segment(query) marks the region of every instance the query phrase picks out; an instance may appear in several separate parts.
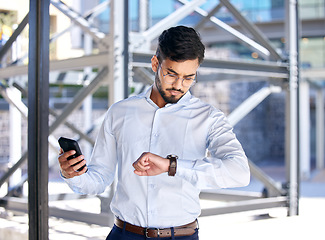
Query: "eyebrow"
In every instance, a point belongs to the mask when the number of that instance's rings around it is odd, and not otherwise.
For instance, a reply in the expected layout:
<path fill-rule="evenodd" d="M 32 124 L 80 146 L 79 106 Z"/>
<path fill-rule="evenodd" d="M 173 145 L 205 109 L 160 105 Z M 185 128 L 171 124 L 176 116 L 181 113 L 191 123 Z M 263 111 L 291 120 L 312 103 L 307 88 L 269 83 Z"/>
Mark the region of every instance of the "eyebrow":
<path fill-rule="evenodd" d="M 174 74 L 179 75 L 179 73 L 178 73 L 172 69 L 171 68 L 167 68 L 167 71 L 172 72 Z M 195 73 L 186 75 L 182 76 L 184 77 L 189 77 L 194 76 L 197 74 Z"/>

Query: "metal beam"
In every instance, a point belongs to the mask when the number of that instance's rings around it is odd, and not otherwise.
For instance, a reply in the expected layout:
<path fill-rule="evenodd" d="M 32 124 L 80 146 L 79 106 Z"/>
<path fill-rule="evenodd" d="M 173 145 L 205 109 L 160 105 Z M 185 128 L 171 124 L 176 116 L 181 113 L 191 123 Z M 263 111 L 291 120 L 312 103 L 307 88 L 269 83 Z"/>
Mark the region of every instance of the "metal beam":
<path fill-rule="evenodd" d="M 28 67 L 27 65 L 23 65 L 21 66 L 9 66 L 5 68 L 0 68 L 0 76 L 5 79 L 8 78 L 15 76 L 24 75 L 26 75 L 28 72 Z"/>
<path fill-rule="evenodd" d="M 147 85 L 152 85 L 154 82 L 154 74 L 151 73 L 153 72 L 150 72 L 145 68 L 134 67 L 133 70 L 135 75 L 134 77 L 138 79 L 143 83 Z M 139 76 L 138 78 L 136 77 Z"/>
<path fill-rule="evenodd" d="M 13 91 L 9 88 L 4 88 L 0 83 L 0 93 L 6 101 L 16 107 L 25 119 L 29 118 L 28 117 L 28 109 L 26 105 L 21 101 L 18 101 L 11 97 Z M 77 128 L 71 123 L 67 121 L 64 124 L 83 139 L 87 141 L 91 144 L 94 145 L 94 140 Z M 49 108 L 49 112 L 52 116 L 57 117 L 58 117 L 59 113 L 58 115 L 53 109 Z M 17 84 L 13 84 L 23 93 L 23 95 L 27 97 L 27 95 L 23 89 Z"/>
<path fill-rule="evenodd" d="M 131 34 L 132 38 L 132 42 L 135 49 L 136 48 L 140 47 L 143 43 L 151 41 L 157 37 L 161 34 L 162 29 L 166 29 L 173 26 L 174 25 L 194 11 L 195 8 L 205 2 L 207 0 L 194 0 L 190 2 L 187 2 L 186 4 L 169 15 L 144 32 L 143 31 L 140 35 L 135 33 Z"/>
<path fill-rule="evenodd" d="M 110 0 L 107 0 L 103 1 L 93 8 L 88 11 L 84 14 L 84 17 L 87 21 L 89 18 L 93 18 L 102 13 L 110 4 Z"/>
<path fill-rule="evenodd" d="M 271 198 L 266 198 L 249 200 L 229 203 L 225 206 L 214 208 L 202 209 L 201 214 L 200 216 L 203 217 L 207 216 L 225 214 L 239 212 L 251 211 L 255 210 L 266 209 L 271 208 L 286 207 L 288 201 L 287 197 L 275 197 Z"/>
<path fill-rule="evenodd" d="M 66 126 L 69 128 L 75 133 L 79 135 L 80 139 L 83 139 L 92 145 L 96 144 L 95 143 L 95 141 L 90 137 L 86 134 L 80 130 L 71 123 L 67 121 L 65 121 L 64 124 Z M 57 118 L 59 117 L 59 113 L 58 115 L 54 110 L 50 109 L 50 114 L 55 117 Z"/>
<path fill-rule="evenodd" d="M 240 74 L 252 76 L 261 76 L 265 77 L 278 78 L 282 80 L 288 78 L 288 63 L 279 63 L 268 61 L 234 61 L 214 59 L 206 58 L 200 66 L 200 70 L 205 68 L 215 72 L 222 73 L 236 74 Z M 150 53 L 146 52 L 133 52 L 133 59 L 132 66 L 137 67 L 151 67 L 150 60 L 154 52 Z"/>
<path fill-rule="evenodd" d="M 7 87 L 2 86 L 0 82 L 0 93 L 3 98 L 10 104 L 11 104 L 16 107 L 24 118 L 27 119 L 28 115 L 28 109 L 26 105 L 20 100 L 18 100 L 12 96 L 14 94 L 12 89 Z"/>
<path fill-rule="evenodd" d="M 301 78 L 304 79 L 309 79 L 315 81 L 324 81 L 325 79 L 325 68 L 312 68 L 308 69 L 302 69 L 301 72 Z"/>
<path fill-rule="evenodd" d="M 27 158 L 28 154 L 27 150 L 18 161 L 7 171 L 1 176 L 0 181 L 0 187 L 8 180 L 10 176 L 12 176 L 13 173 L 24 163 Z"/>
<path fill-rule="evenodd" d="M 287 191 L 282 188 L 281 183 L 280 185 L 276 182 L 270 177 L 266 174 L 255 164 L 250 160 L 248 161 L 249 165 L 252 176 L 254 176 L 254 177 L 262 182 L 268 191 L 268 196 L 273 196 L 271 197 L 278 196 L 279 196 L 287 194 Z"/>
<path fill-rule="evenodd" d="M 0 85 L 0 91 L 1 95 L 5 98 L 7 102 L 13 105 L 19 110 L 23 117 L 27 119 L 28 117 L 28 109 L 26 105 L 21 101 L 14 101 L 10 95 L 11 93 L 11 89 L 9 88 L 4 88 L 4 87 Z M 20 168 L 20 166 L 24 163 L 27 158 L 28 154 L 27 150 L 17 162 L 16 164 L 15 164 L 2 175 L 0 179 L 0 188 L 2 185 L 11 176 L 12 176 L 15 171 Z M 68 122 L 63 123 L 80 136 L 80 138 L 84 139 L 90 143 L 90 144 L 94 145 L 94 140 L 92 139 L 87 135 L 78 129 L 72 124 Z M 51 115 L 56 116 L 57 118 L 58 114 L 56 114 L 54 110 L 49 109 Z M 24 183 L 25 179 L 20 183 Z M 23 93 L 24 95 L 26 96 L 28 95 Z"/>
<path fill-rule="evenodd" d="M 243 102 L 234 110 L 227 116 L 229 123 L 233 126 L 234 126 L 262 102 L 272 93 L 278 93 L 282 91 L 281 87 L 275 86 L 268 86 L 270 87 L 265 87 L 261 89 L 252 95 Z"/>
<path fill-rule="evenodd" d="M 104 39 L 105 37 L 105 34 L 101 32 L 97 29 L 91 26 L 87 20 L 81 15 L 69 7 L 61 1 L 59 0 L 51 0 L 51 4 L 68 17 L 85 32 L 89 34 L 97 43 L 101 45 L 106 49 L 109 47 Z"/>
<path fill-rule="evenodd" d="M 274 197 L 272 198 L 266 198 L 246 200 L 235 202 L 230 202 L 225 206 L 214 208 L 202 209 L 200 217 L 215 215 L 225 214 L 239 212 L 243 212 L 257 210 L 272 208 L 286 207 L 287 201 L 288 201 L 287 197 Z M 90 224 L 95 224 L 103 226 L 107 226 L 107 222 L 111 219 L 110 218 L 109 214 L 103 214 L 105 213 L 98 214 L 82 212 L 65 210 L 53 207 L 49 207 L 50 215 L 54 217 L 63 218 L 68 220 L 84 222 Z M 4 197 L 0 202 L 0 206 L 4 206 L 6 209 L 14 211 L 25 212 L 27 211 L 26 207 L 26 200 L 19 198 L 14 198 Z"/>
<path fill-rule="evenodd" d="M 288 78 L 287 64 L 283 63 L 279 63 L 264 61 L 231 61 L 211 59 L 205 59 L 201 65 L 202 68 L 206 68 L 215 69 L 216 72 L 222 73 L 239 74 L 241 75 L 256 76 L 275 78 L 279 78 L 282 80 Z"/>
<path fill-rule="evenodd" d="M 49 238 L 48 231 L 48 163 L 49 109 L 49 28 L 50 24 L 49 9 L 49 0 L 30 0 L 29 23 L 29 55 L 28 78 L 28 107 L 29 111 L 28 118 L 28 187 L 29 238 L 29 240 L 45 240 Z"/>
<path fill-rule="evenodd" d="M 71 103 L 64 108 L 60 116 L 54 121 L 50 127 L 49 131 L 50 135 L 58 126 L 64 122 L 67 118 L 76 108 L 80 107 L 84 99 L 90 94 L 94 92 L 99 88 L 102 81 L 107 75 L 108 73 L 108 68 L 104 67 L 93 80 L 88 86 L 81 89 L 75 97 L 72 103 Z"/>
<path fill-rule="evenodd" d="M 255 192 L 251 192 L 231 190 L 227 189 L 227 190 L 220 189 L 222 190 L 213 191 L 209 192 L 202 191 L 200 194 L 200 199 L 204 200 L 223 201 L 229 202 L 230 201 L 242 201 L 247 200 L 258 199 L 262 198 L 262 194 L 260 193 Z"/>
<path fill-rule="evenodd" d="M 75 70 L 79 70 L 89 66 L 103 66 L 107 64 L 107 53 L 101 53 L 99 54 L 91 55 L 74 58 L 61 60 L 51 61 L 50 64 L 50 71 L 55 71 L 59 70 L 65 72 L 63 71 Z M 26 75 L 28 71 L 28 66 L 26 65 L 22 65 L 24 66 L 12 66 L 4 68 L 0 68 L 0 74 L 2 78 L 9 78 L 15 76 Z"/>
<path fill-rule="evenodd" d="M 84 19 L 88 20 L 89 18 L 93 18 L 99 14 L 107 8 L 107 6 L 109 6 L 110 1 L 106 0 L 98 5 L 92 9 L 88 11 L 83 15 Z M 62 31 L 58 33 L 53 34 L 50 40 L 50 43 L 54 41 L 65 33 L 69 31 L 70 31 L 73 26 L 71 25 Z"/>
<path fill-rule="evenodd" d="M 221 3 L 217 4 L 215 8 L 214 8 L 209 12 L 207 16 L 206 16 L 197 24 L 196 24 L 194 28 L 197 30 L 201 28 L 206 22 L 210 20 L 210 18 L 216 14 L 220 9 L 223 6 L 220 4 Z"/>
<path fill-rule="evenodd" d="M 213 59 L 205 58 L 204 62 L 201 64 L 201 68 L 209 68 L 214 71 L 220 73 L 238 74 L 242 75 L 257 76 L 270 77 L 283 79 L 284 78 L 288 78 L 288 63 L 280 63 L 268 61 L 236 61 Z M 107 65 L 108 53 L 100 53 L 100 54 L 84 56 L 75 58 L 53 61 L 50 62 L 50 71 L 65 71 L 81 69 L 88 66 L 103 66 Z M 151 67 L 150 60 L 154 52 L 141 52 L 137 51 L 132 53 L 132 61 L 130 64 L 135 67 Z M 13 76 L 26 75 L 28 70 L 26 66 L 11 66 L 1 69 L 0 70 L 0 75 L 4 78 L 8 78 Z"/>
<path fill-rule="evenodd" d="M 12 35 L 11 37 L 1 49 L 0 52 L 0 61 L 3 56 L 2 51 L 4 55 L 7 50 L 8 50 L 17 37 L 21 32 L 24 28 L 28 22 L 28 14 L 27 14 L 23 21 L 20 24 L 16 30 Z M 83 17 L 87 20 L 90 18 L 93 18 L 99 14 L 106 9 L 110 2 L 108 0 L 101 3 L 92 9 L 86 12 Z M 72 26 L 70 26 L 65 29 L 59 33 L 53 34 L 53 35 L 50 39 L 50 43 L 54 41 L 72 28 Z M 15 61 L 11 64 L 9 65 L 13 65 L 15 64 L 19 61 L 21 61 L 21 59 Z"/>
<path fill-rule="evenodd" d="M 252 47 L 257 51 L 263 55 L 264 57 L 268 57 L 270 54 L 270 52 L 263 46 L 259 44 L 240 32 L 231 27 L 227 24 L 223 22 L 217 18 L 213 16 L 211 17 L 210 18 L 211 23 L 212 22 L 224 30 L 228 32 L 234 36 L 239 40 L 245 44 L 247 44 L 251 47 Z M 208 13 L 202 9 L 198 7 L 194 9 L 196 12 L 205 17 L 208 16 Z M 187 0 L 177 0 L 180 2 L 184 4 L 188 4 L 190 2 Z"/>
<path fill-rule="evenodd" d="M 235 17 L 241 24 L 243 26 L 253 35 L 253 37 L 269 51 L 272 57 L 276 60 L 283 60 L 282 58 L 277 52 L 271 44 L 270 42 L 259 29 L 246 18 L 227 0 L 220 0 L 220 1 Z"/>
<path fill-rule="evenodd" d="M 17 28 L 8 40 L 2 47 L 0 50 L 0 62 L 4 56 L 10 48 L 15 40 L 16 40 L 19 35 L 23 30 L 27 24 L 28 22 L 28 14 L 29 16 L 28 12 L 27 14 L 22 21 L 18 26 Z"/>
<path fill-rule="evenodd" d="M 88 55 L 80 57 L 62 60 L 52 61 L 50 63 L 50 71 L 54 71 L 58 70 L 62 71 L 75 70 L 79 70 L 89 66 L 106 66 L 107 64 L 107 53 L 104 52 L 102 53 L 92 55 Z"/>
<path fill-rule="evenodd" d="M 49 207 L 49 214 L 51 217 L 62 218 L 66 220 L 76 221 L 83 222 L 89 224 L 96 224 L 98 225 L 107 227 L 110 220 L 110 215 L 105 213 L 95 214 L 97 213 L 82 212 L 70 210 L 62 209 L 54 207 Z M 0 200 L 0 206 L 4 207 L 8 210 L 27 213 L 28 212 L 28 208 L 26 199 L 21 198 L 9 197 L 5 197 L 1 199 Z M 45 237 L 44 240 L 46 239 Z"/>

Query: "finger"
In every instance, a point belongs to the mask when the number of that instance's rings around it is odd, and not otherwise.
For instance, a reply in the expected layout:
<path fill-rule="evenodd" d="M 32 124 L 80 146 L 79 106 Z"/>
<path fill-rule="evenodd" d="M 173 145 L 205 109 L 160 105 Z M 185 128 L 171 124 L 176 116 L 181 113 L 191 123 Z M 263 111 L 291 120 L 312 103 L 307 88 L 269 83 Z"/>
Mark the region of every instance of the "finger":
<path fill-rule="evenodd" d="M 64 152 L 60 155 L 59 159 L 58 157 L 60 163 L 68 160 L 66 159 L 68 158 L 76 153 L 75 150 L 71 150 L 71 151 Z"/>
<path fill-rule="evenodd" d="M 148 173 L 145 171 L 139 171 L 135 170 L 134 173 L 139 176 L 148 176 Z"/>
<path fill-rule="evenodd" d="M 139 165 L 137 164 L 139 163 L 136 163 L 132 166 L 136 169 L 134 170 L 141 171 L 141 169 Z"/>
<path fill-rule="evenodd" d="M 72 166 L 71 166 L 73 170 L 77 172 L 79 169 L 86 165 L 86 161 L 85 160 L 81 160 L 83 161 L 78 162 Z M 82 168 L 81 172 L 83 170 Z"/>
<path fill-rule="evenodd" d="M 140 161 L 135 161 L 137 162 L 133 163 L 133 167 L 138 171 L 145 171 L 149 169 L 150 169 L 149 163 L 145 164 L 147 165 L 142 165 Z"/>
<path fill-rule="evenodd" d="M 77 177 L 78 176 L 79 176 L 85 173 L 86 173 L 87 169 L 88 169 L 87 166 L 87 164 L 81 171 L 75 172 Z"/>
<path fill-rule="evenodd" d="M 61 171 L 63 176 L 67 178 L 71 178 L 77 176 L 79 176 L 83 174 L 87 171 L 87 166 L 86 166 L 80 171 L 76 171 L 80 168 L 85 165 L 86 161 L 85 161 L 83 162 L 82 162 L 78 165 L 73 166 L 69 166 L 68 168 L 64 170 L 62 169 Z"/>
<path fill-rule="evenodd" d="M 75 158 L 71 159 L 68 160 L 70 166 L 74 165 L 78 163 L 83 160 L 84 160 L 84 156 L 82 155 L 79 156 Z"/>
<path fill-rule="evenodd" d="M 81 161 L 84 160 L 84 156 L 82 155 L 81 155 L 79 157 L 72 159 L 68 160 L 63 156 L 62 155 L 59 159 L 60 164 L 61 172 L 64 172 L 70 175 L 70 174 L 74 172 L 80 168 L 87 163 L 85 162 L 87 161 L 83 162 Z M 80 164 L 78 163 L 81 162 Z"/>
<path fill-rule="evenodd" d="M 135 166 L 139 166 L 137 167 L 143 168 L 147 167 L 149 164 L 149 162 L 145 161 L 144 161 L 139 160 L 135 162 L 134 165 Z"/>
<path fill-rule="evenodd" d="M 142 153 L 140 157 L 136 160 L 136 162 L 140 161 L 144 162 L 144 161 L 148 160 L 148 154 L 150 153 L 147 152 L 143 152 L 145 153 Z"/>

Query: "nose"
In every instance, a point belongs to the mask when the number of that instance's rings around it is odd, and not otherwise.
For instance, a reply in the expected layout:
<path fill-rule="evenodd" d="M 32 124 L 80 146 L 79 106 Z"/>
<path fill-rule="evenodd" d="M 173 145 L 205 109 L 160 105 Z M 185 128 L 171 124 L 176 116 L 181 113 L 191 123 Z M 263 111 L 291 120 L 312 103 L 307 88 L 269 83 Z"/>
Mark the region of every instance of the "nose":
<path fill-rule="evenodd" d="M 183 78 L 182 80 L 182 78 L 178 78 L 173 84 L 173 87 L 176 89 L 182 89 Z"/>

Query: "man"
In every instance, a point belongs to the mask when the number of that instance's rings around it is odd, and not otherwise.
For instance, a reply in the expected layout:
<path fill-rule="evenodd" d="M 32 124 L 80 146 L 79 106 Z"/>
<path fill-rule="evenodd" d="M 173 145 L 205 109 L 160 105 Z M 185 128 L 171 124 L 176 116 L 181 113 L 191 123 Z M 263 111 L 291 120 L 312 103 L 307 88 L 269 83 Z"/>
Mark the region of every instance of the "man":
<path fill-rule="evenodd" d="M 151 58 L 152 69 L 155 73 L 155 83 L 144 93 L 127 99 L 112 105 L 108 111 L 99 133 L 88 167 L 79 172 L 75 171 L 85 164 L 85 160 L 74 166 L 83 156 L 68 161 L 67 158 L 75 152 L 62 153 L 59 159 L 62 174 L 65 180 L 74 191 L 85 194 L 99 194 L 113 182 L 117 165 L 117 188 L 110 207 L 116 217 L 115 224 L 107 239 L 143 239 L 147 237 L 163 239 L 198 239 L 197 218 L 200 214 L 199 194 L 201 189 L 215 189 L 244 186 L 249 183 L 250 175 L 246 155 L 222 112 L 192 96 L 189 90 L 196 81 L 198 68 L 204 57 L 204 46 L 195 30 L 184 26 L 177 26 L 164 31 L 160 36 L 156 54 Z M 207 148 L 211 157 L 205 157 Z"/>

